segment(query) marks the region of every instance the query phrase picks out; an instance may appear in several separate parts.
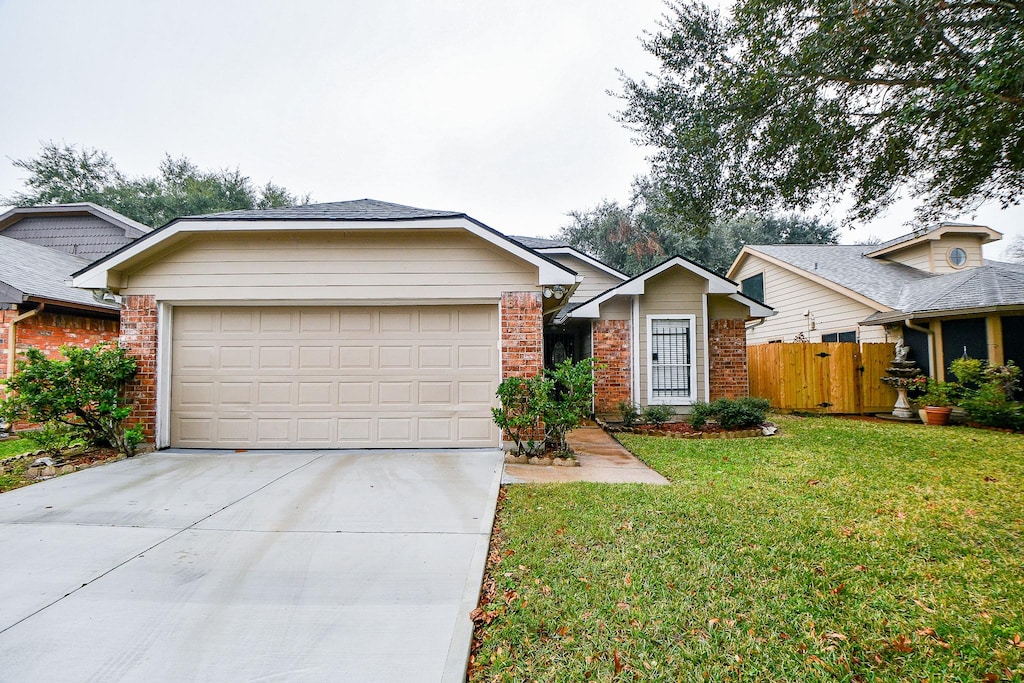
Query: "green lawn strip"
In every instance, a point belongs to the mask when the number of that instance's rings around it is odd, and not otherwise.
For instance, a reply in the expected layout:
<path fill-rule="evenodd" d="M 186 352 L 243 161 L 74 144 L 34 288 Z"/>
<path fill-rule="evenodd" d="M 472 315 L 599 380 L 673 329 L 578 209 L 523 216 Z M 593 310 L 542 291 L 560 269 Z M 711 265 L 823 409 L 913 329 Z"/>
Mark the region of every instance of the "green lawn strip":
<path fill-rule="evenodd" d="M 38 450 L 38 446 L 28 440 L 17 438 L 0 441 L 0 460 L 13 456 Z M 29 483 L 21 475 L 28 463 L 21 463 L 10 471 L 0 475 L 0 493 Z"/>
<path fill-rule="evenodd" d="M 766 439 L 698 441 L 624 435 L 623 443 L 673 482 L 670 486 L 573 484 L 509 487 L 498 520 L 509 556 L 490 571 L 498 592 L 488 610 L 497 614 L 481 634 L 473 680 L 862 680 L 978 680 L 989 674 L 1008 679 L 1024 677 L 1024 651 L 1012 639 L 1024 635 L 1024 436 L 963 428 L 931 428 L 823 418 L 780 418 L 783 435 Z"/>

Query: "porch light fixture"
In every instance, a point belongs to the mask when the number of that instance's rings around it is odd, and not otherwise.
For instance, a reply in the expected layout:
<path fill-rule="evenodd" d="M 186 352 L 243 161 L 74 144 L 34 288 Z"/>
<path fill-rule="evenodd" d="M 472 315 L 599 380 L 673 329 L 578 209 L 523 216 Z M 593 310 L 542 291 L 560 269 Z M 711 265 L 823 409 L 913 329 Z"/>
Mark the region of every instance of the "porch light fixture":
<path fill-rule="evenodd" d="M 559 284 L 552 287 L 545 287 L 543 291 L 543 296 L 546 298 L 551 298 L 553 297 L 558 300 L 562 299 L 565 293 L 565 289 L 564 286 Z"/>

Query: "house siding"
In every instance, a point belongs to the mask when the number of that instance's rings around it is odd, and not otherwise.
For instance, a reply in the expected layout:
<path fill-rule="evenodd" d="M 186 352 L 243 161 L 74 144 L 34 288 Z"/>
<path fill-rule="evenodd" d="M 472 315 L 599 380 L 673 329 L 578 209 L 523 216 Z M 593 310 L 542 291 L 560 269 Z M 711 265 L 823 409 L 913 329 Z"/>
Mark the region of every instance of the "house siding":
<path fill-rule="evenodd" d="M 822 334 L 856 330 L 860 342 L 878 342 L 895 341 L 891 334 L 887 338 L 885 329 L 880 326 L 866 326 L 858 328 L 858 322 L 873 314 L 876 310 L 849 297 L 800 275 L 750 254 L 746 258 L 732 279 L 739 281 L 758 273 L 764 274 L 766 304 L 774 308 L 778 314 L 766 319 L 763 324 L 748 329 L 747 338 L 748 344 L 759 344 L 774 341 L 792 342 L 801 332 L 811 342 L 821 341 Z M 808 311 L 811 315 L 805 318 L 804 311 Z"/>
<path fill-rule="evenodd" d="M 158 300 L 199 302 L 210 301 L 333 301 L 338 303 L 371 301 L 411 303 L 417 301 L 470 300 L 497 302 L 504 292 L 537 289 L 537 267 L 510 256 L 484 240 L 463 231 L 336 231 L 326 233 L 219 233 L 194 235 L 178 248 L 141 267 L 122 275 L 122 293 L 130 295 L 154 295 Z"/>
<path fill-rule="evenodd" d="M 645 292 L 640 299 L 640 328 L 638 358 L 640 395 L 635 399 L 643 407 L 648 406 L 648 369 L 649 345 L 647 337 L 648 315 L 691 315 L 696 318 L 691 340 L 695 348 L 696 380 L 693 401 L 706 401 L 705 386 L 705 339 L 703 299 L 707 284 L 705 279 L 675 266 L 647 280 L 645 284 Z M 688 407 L 680 407 L 678 411 L 688 411 Z"/>
<path fill-rule="evenodd" d="M 23 218 L 0 233 L 7 237 L 54 249 L 92 261 L 105 256 L 131 242 L 144 233 L 133 229 L 128 236 L 125 229 L 92 215 L 71 215 L 67 216 L 31 216 Z"/>
<path fill-rule="evenodd" d="M 604 292 L 615 285 L 620 284 L 622 280 L 570 254 L 544 254 L 553 260 L 583 276 L 584 280 L 579 285 L 570 299 L 570 303 L 582 303 Z"/>

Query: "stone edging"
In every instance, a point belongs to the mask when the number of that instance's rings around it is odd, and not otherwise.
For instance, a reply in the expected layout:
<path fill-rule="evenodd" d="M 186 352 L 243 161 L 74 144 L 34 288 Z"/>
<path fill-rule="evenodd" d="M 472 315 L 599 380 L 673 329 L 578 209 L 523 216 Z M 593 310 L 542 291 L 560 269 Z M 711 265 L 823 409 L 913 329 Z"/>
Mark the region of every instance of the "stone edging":
<path fill-rule="evenodd" d="M 112 457 L 88 463 L 74 464 L 66 464 L 61 466 L 49 465 L 30 466 L 23 471 L 21 476 L 30 480 L 43 480 L 120 460 L 125 459 L 123 453 Z M 33 461 L 40 458 L 45 457 L 45 451 L 34 452 L 6 458 L 0 465 L 0 474 L 10 471 L 10 466 L 21 460 L 28 460 Z"/>
<path fill-rule="evenodd" d="M 717 432 L 698 432 L 692 433 L 663 430 L 640 430 L 630 427 L 624 427 L 612 426 L 602 420 L 596 420 L 597 424 L 603 429 L 610 434 L 625 433 L 683 439 L 727 439 L 760 437 L 765 435 L 762 427 L 749 429 Z"/>
<path fill-rule="evenodd" d="M 505 458 L 505 464 L 511 464 L 570 467 L 577 467 L 581 465 L 576 458 L 565 458 L 536 456 L 530 457 L 523 455 L 514 455 L 511 453 L 506 453 Z"/>

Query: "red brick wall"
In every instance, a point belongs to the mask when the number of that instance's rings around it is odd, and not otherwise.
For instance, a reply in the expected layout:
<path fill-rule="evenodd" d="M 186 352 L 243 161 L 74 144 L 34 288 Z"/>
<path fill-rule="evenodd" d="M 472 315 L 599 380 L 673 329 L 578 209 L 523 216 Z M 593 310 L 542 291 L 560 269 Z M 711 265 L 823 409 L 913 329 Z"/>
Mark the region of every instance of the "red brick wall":
<path fill-rule="evenodd" d="M 129 295 L 124 297 L 121 315 L 120 344 L 137 360 L 138 370 L 136 376 L 128 388 L 129 397 L 135 402 L 130 422 L 142 425 L 147 441 L 152 442 L 155 437 L 156 411 L 157 314 L 157 308 L 154 295 Z"/>
<path fill-rule="evenodd" d="M 595 370 L 595 413 L 600 417 L 617 419 L 620 415 L 618 406 L 620 402 L 633 400 L 631 394 L 631 337 L 630 322 L 626 320 L 594 320 L 592 329 L 593 355 L 604 367 Z"/>
<path fill-rule="evenodd" d="M 513 376 L 528 377 L 541 373 L 543 369 L 543 314 L 540 294 L 532 292 L 508 292 L 503 294 L 500 307 L 502 379 Z"/>
<path fill-rule="evenodd" d="M 502 295 L 499 313 L 500 318 L 502 378 L 516 377 L 531 377 L 543 372 L 543 313 L 540 293 L 530 292 L 507 292 Z M 537 440 L 543 439 L 544 434 L 542 426 L 532 437 Z"/>
<path fill-rule="evenodd" d="M 118 343 L 118 319 L 97 318 L 80 315 L 44 311 L 15 325 L 18 356 L 30 347 L 41 349 L 48 358 L 60 358 L 60 347 L 65 345 L 84 347 L 91 347 L 101 342 Z M 8 348 L 9 321 L 20 313 L 14 310 L 1 310 L 0 315 L 0 376 L 6 377 Z"/>
<path fill-rule="evenodd" d="M 747 396 L 749 392 L 745 321 L 741 319 L 717 319 L 710 321 L 708 338 L 710 350 L 709 367 L 710 400 L 721 398 L 734 398 Z"/>

